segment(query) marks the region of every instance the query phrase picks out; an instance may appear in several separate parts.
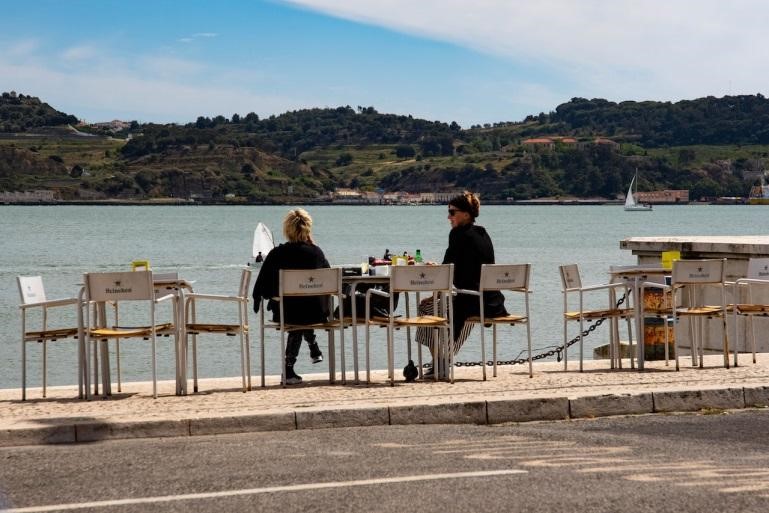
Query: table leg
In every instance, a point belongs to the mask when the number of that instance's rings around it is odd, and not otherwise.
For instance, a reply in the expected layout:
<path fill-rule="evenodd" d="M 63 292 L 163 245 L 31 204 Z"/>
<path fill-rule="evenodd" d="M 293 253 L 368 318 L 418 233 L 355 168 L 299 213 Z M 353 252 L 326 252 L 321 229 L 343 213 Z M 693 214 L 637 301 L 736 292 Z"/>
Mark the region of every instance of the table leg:
<path fill-rule="evenodd" d="M 108 346 L 108 340 L 105 339 L 98 342 L 99 349 L 101 360 L 102 386 L 102 392 L 104 396 L 111 396 L 111 382 Z M 106 303 L 100 302 L 98 305 L 98 322 L 100 327 L 107 327 L 106 307 Z"/>

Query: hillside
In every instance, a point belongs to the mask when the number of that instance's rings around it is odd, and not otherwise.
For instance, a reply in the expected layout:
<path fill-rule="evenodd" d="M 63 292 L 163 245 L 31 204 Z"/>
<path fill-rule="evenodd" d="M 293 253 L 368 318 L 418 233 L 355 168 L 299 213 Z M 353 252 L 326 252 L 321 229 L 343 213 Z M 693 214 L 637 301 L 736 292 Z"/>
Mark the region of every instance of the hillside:
<path fill-rule="evenodd" d="M 520 122 L 503 122 L 464 130 L 457 125 L 377 112 L 373 107 L 298 110 L 263 119 L 254 114 L 200 118 L 186 125 L 130 124 L 127 140 L 105 136 L 103 129 L 44 128 L 40 123 L 44 105 L 38 99 L 21 95 L 14 99 L 6 92 L 0 103 L 0 112 L 23 96 L 26 116 L 12 118 L 34 132 L 0 134 L 0 190 L 56 189 L 67 199 L 109 198 L 144 199 L 165 197 L 194 198 L 200 201 L 284 202 L 322 200 L 337 187 L 410 192 L 447 191 L 465 188 L 480 192 L 487 200 L 526 199 L 552 197 L 614 198 L 623 195 L 636 168 L 641 176 L 640 190 L 690 189 L 692 199 L 720 196 L 743 196 L 763 175 L 769 155 L 769 102 L 762 95 L 701 99 L 674 103 L 656 102 L 614 102 L 576 98 L 547 114 L 532 115 Z M 68 119 L 73 117 L 51 109 L 50 120 Z M 531 144 L 530 138 L 553 137 L 549 144 Z"/>
<path fill-rule="evenodd" d="M 74 116 L 59 112 L 46 103 L 41 102 L 39 98 L 11 92 L 4 92 L 0 98 L 0 132 L 7 133 L 25 132 L 38 127 L 43 127 L 77 123 L 78 119 Z"/>

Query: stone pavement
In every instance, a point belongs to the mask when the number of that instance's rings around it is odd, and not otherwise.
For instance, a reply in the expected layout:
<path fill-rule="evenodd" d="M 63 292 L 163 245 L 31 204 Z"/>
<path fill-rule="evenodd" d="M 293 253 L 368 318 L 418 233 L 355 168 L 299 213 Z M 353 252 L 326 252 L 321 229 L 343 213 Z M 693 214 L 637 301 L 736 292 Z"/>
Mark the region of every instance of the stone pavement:
<path fill-rule="evenodd" d="M 466 423 L 487 424 L 648 413 L 765 407 L 769 404 L 769 354 L 758 354 L 758 364 L 752 364 L 750 355 L 741 355 L 739 368 L 723 369 L 721 356 L 707 356 L 705 369 L 691 368 L 689 358 L 681 358 L 681 372 L 661 362 L 647 362 L 646 371 L 608 369 L 608 361 L 585 361 L 585 372 L 578 372 L 573 361 L 567 373 L 559 362 L 534 363 L 534 377 L 529 379 L 525 366 L 500 366 L 497 377 L 482 381 L 479 367 L 456 369 L 456 383 L 421 381 L 406 384 L 401 378 L 393 388 L 386 383 L 384 371 L 374 372 L 372 385 L 352 385 L 350 372 L 347 384 L 328 385 L 327 374 L 305 375 L 305 384 L 281 389 L 278 377 L 269 377 L 266 388 L 259 387 L 256 376 L 252 392 L 240 392 L 240 378 L 200 380 L 200 393 L 175 397 L 173 381 L 159 382 L 159 399 L 152 399 L 150 383 L 124 383 L 122 392 L 105 399 L 78 400 L 76 387 L 48 387 L 48 398 L 42 399 L 41 389 L 28 389 L 27 402 L 20 401 L 20 390 L 0 390 L 0 446 L 81 442 L 122 438 L 182 436 L 261 431 L 393 424 Z"/>

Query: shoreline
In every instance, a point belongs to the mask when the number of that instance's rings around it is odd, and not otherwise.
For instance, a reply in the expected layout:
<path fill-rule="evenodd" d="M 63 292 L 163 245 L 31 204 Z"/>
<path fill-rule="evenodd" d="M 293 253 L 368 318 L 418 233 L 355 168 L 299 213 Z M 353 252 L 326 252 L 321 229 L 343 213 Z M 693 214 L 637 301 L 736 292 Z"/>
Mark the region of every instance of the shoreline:
<path fill-rule="evenodd" d="M 74 200 L 72 201 L 34 201 L 0 202 L 0 207 L 5 206 L 177 206 L 181 207 L 230 206 L 236 207 L 251 206 L 275 206 L 298 205 L 343 207 L 348 206 L 369 206 L 373 207 L 390 206 L 428 206 L 443 205 L 443 203 L 398 204 L 378 203 L 326 202 L 303 201 L 297 202 L 284 202 L 244 203 L 212 201 L 208 202 L 194 202 L 183 200 L 176 201 L 150 200 Z M 616 200 L 569 199 L 562 200 L 546 200 L 500 201 L 486 200 L 483 205 L 522 206 L 621 206 L 624 202 Z M 756 206 L 746 203 L 694 202 L 679 202 L 653 203 L 653 206 L 682 206 L 701 205 Z"/>

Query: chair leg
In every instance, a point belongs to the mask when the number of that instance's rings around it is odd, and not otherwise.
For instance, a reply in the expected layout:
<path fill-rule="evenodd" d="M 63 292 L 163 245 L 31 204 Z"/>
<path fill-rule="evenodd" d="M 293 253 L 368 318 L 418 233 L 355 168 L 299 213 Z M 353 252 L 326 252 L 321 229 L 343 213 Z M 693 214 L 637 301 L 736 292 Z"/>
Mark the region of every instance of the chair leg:
<path fill-rule="evenodd" d="M 365 338 L 365 353 L 366 375 L 366 382 L 369 386 L 371 381 L 370 378 L 370 322 L 366 319 Z"/>
<path fill-rule="evenodd" d="M 156 339 L 153 333 L 152 342 L 152 367 L 153 389 L 153 398 L 157 399 L 157 376 L 156 353 Z"/>
<path fill-rule="evenodd" d="M 43 356 L 42 354 L 43 362 L 43 374 L 42 378 L 43 386 L 43 398 L 47 398 L 47 341 L 43 339 L 42 345 L 43 343 Z"/>
<path fill-rule="evenodd" d="M 99 395 L 99 374 L 98 370 L 99 364 L 98 350 L 98 346 L 100 342 L 98 340 L 94 340 L 93 347 L 93 373 L 94 395 Z"/>
<path fill-rule="evenodd" d="M 21 348 L 22 362 L 22 401 L 26 401 L 26 343 L 22 334 Z M 22 328 L 22 333 L 24 333 L 24 328 Z"/>
<path fill-rule="evenodd" d="M 580 316 L 579 337 L 579 356 L 580 360 L 579 367 L 579 371 L 583 373 L 583 342 L 584 322 L 584 318 Z"/>
<path fill-rule="evenodd" d="M 527 338 L 528 359 L 529 373 L 529 377 L 533 379 L 533 371 L 532 350 L 531 339 L 530 318 L 527 310 L 526 324 Z"/>
<path fill-rule="evenodd" d="M 563 329 L 563 347 L 564 345 L 563 351 L 564 371 L 567 371 L 567 364 L 568 360 L 567 356 L 568 350 L 567 343 L 568 345 L 568 332 L 567 325 L 568 321 L 564 316 Z"/>
<path fill-rule="evenodd" d="M 192 335 L 192 354 L 193 376 L 193 389 L 194 393 L 198 393 L 199 389 L 198 384 L 198 376 L 197 353 L 197 336 L 194 332 Z"/>
<path fill-rule="evenodd" d="M 636 333 L 635 340 L 633 337 L 632 322 L 631 318 L 626 317 L 627 328 L 628 338 L 628 347 L 630 358 L 630 363 L 631 369 L 635 369 L 635 365 L 634 346 L 633 342 L 635 341 L 635 345 L 638 346 L 642 338 L 639 333 Z M 620 352 L 620 358 L 622 357 L 621 348 L 618 348 Z"/>
<path fill-rule="evenodd" d="M 486 366 L 487 362 L 486 363 L 485 342 L 485 335 L 484 337 L 485 328 L 483 323 L 483 319 L 481 319 L 480 327 L 481 335 L 481 359 L 482 375 L 483 381 L 487 380 Z M 493 350 L 495 350 L 497 346 L 493 345 Z M 496 361 L 496 355 L 494 355 L 495 359 Z"/>
<path fill-rule="evenodd" d="M 329 329 L 331 330 L 327 330 L 328 345 L 329 361 L 329 383 L 333 385 L 336 381 L 335 360 L 335 349 L 334 330 Z"/>
<path fill-rule="evenodd" d="M 242 328 L 239 335 L 240 340 L 241 362 L 242 384 L 242 390 L 244 393 L 248 391 L 247 381 L 246 376 L 247 376 L 246 361 L 246 350 L 244 338 Z"/>
<path fill-rule="evenodd" d="M 122 378 L 121 371 L 120 348 L 120 339 L 116 339 L 116 363 L 118 388 L 118 392 L 122 392 Z"/>
<path fill-rule="evenodd" d="M 730 366 L 729 361 L 729 341 L 727 325 L 726 313 L 722 311 L 721 320 L 722 318 L 723 342 L 724 364 L 725 368 L 729 369 Z M 735 347 L 736 350 L 736 344 Z"/>
<path fill-rule="evenodd" d="M 423 379 L 423 367 L 422 348 L 422 344 L 417 342 L 418 369 L 418 375 L 419 379 Z"/>
<path fill-rule="evenodd" d="M 250 391 L 252 390 L 252 380 L 251 373 L 252 369 L 251 364 L 251 357 L 250 336 L 248 331 L 246 331 L 245 336 L 246 361 L 247 381 L 247 390 Z"/>
<path fill-rule="evenodd" d="M 675 363 L 675 367 L 676 371 L 680 371 L 679 355 L 679 351 L 677 345 L 676 327 L 675 325 L 677 319 L 673 316 L 673 324 L 674 322 L 673 331 L 673 337 L 672 346 L 674 354 Z M 667 317 L 665 322 L 666 330 L 666 335 L 667 333 Z"/>

